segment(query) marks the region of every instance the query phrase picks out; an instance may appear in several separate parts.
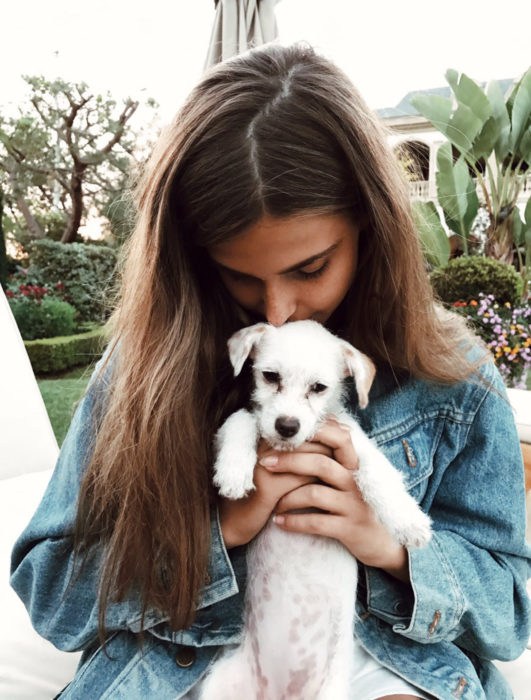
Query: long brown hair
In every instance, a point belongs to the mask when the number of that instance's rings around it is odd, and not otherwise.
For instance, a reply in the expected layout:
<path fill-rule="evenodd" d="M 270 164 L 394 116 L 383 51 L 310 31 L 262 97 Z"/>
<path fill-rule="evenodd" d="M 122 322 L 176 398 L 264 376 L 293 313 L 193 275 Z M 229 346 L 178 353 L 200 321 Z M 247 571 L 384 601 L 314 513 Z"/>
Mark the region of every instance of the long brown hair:
<path fill-rule="evenodd" d="M 112 342 L 109 354 L 112 375 L 95 441 L 79 497 L 74 546 L 79 555 L 95 544 L 104 548 L 100 593 L 100 633 L 109 601 L 122 598 L 134 586 L 140 591 L 144 614 L 149 605 L 167 613 L 174 629 L 189 626 L 204 581 L 210 540 L 210 511 L 215 499 L 211 486 L 212 436 L 220 421 L 237 403 L 225 350 L 228 335 L 246 323 L 241 311 L 229 297 L 204 248 L 239 234 L 266 213 L 276 218 L 299 214 L 347 212 L 364 223 L 360 236 L 359 266 L 354 284 L 332 319 L 335 330 L 382 365 L 431 381 L 452 382 L 465 378 L 472 369 L 463 359 L 462 342 L 468 338 L 466 329 L 443 313 L 434 303 L 411 213 L 406 184 L 380 125 L 343 72 L 304 44 L 285 47 L 271 44 L 219 65 L 206 74 L 158 142 L 137 190 L 138 219 L 125 256 L 119 302 L 111 320 Z"/>

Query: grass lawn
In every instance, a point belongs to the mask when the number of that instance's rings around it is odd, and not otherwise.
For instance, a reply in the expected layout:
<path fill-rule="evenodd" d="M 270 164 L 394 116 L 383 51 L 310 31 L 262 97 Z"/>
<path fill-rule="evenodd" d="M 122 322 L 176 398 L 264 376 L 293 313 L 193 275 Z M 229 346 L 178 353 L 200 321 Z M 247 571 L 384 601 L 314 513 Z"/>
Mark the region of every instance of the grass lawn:
<path fill-rule="evenodd" d="M 83 394 L 90 378 L 93 366 L 79 367 L 59 375 L 45 375 L 36 378 L 59 446 L 61 446 L 71 421 L 77 403 Z"/>

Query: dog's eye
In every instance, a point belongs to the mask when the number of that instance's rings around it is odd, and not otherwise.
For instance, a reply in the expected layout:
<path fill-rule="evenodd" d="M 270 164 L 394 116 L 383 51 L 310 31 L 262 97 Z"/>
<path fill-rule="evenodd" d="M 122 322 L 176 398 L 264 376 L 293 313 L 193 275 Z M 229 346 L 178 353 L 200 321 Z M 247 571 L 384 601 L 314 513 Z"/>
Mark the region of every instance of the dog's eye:
<path fill-rule="evenodd" d="M 280 381 L 280 377 L 279 373 L 271 371 L 263 371 L 262 374 L 266 382 L 273 384 L 278 384 Z"/>
<path fill-rule="evenodd" d="M 327 388 L 328 387 L 323 384 L 319 383 L 316 383 L 311 386 L 311 391 L 312 393 L 316 393 L 318 394 L 324 392 Z"/>

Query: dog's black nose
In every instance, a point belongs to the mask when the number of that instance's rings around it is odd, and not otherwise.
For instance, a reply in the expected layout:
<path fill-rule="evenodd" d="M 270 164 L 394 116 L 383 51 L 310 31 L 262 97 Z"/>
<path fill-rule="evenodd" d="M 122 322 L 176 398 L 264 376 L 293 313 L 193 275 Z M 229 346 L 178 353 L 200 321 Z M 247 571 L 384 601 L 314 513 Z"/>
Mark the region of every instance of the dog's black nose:
<path fill-rule="evenodd" d="M 275 420 L 275 428 L 278 433 L 283 437 L 288 438 L 293 436 L 299 431 L 300 427 L 300 422 L 297 418 L 286 416 L 281 416 Z"/>

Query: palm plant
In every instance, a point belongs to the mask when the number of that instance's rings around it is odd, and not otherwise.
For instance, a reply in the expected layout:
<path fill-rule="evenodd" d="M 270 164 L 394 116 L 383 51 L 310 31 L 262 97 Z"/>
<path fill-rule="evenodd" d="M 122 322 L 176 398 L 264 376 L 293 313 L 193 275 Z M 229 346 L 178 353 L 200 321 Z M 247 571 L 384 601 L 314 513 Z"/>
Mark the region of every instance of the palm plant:
<path fill-rule="evenodd" d="M 529 200 L 522 215 L 517 203 L 531 158 L 531 67 L 516 84 L 506 100 L 497 81 L 490 82 L 485 91 L 469 77 L 454 70 L 447 70 L 446 77 L 456 99 L 421 95 L 412 99 L 412 105 L 436 127 L 449 141 L 439 148 L 437 182 L 438 197 L 448 227 L 459 236 L 464 253 L 468 254 L 468 238 L 479 207 L 476 182 L 489 215 L 485 255 L 510 263 L 515 262 L 526 283 L 531 263 L 531 205 Z"/>

